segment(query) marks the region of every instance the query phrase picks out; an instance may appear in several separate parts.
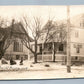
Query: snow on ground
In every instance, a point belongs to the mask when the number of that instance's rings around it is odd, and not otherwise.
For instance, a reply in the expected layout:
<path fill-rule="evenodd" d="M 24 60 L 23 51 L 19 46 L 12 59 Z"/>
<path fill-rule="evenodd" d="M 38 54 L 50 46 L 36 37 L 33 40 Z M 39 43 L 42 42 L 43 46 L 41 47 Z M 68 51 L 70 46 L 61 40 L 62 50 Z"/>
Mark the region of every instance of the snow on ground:
<path fill-rule="evenodd" d="M 32 62 L 28 62 L 27 59 L 25 62 L 24 60 L 24 65 L 19 65 L 19 61 L 17 61 L 17 65 L 3 64 L 5 65 L 0 64 L 0 77 L 1 81 L 3 78 L 3 80 L 8 79 L 44 79 L 59 78 L 75 78 L 84 77 L 84 65 L 80 66 L 72 66 L 71 69 L 71 73 L 67 73 L 67 69 L 65 65 L 61 65 L 60 63 L 46 62 L 34 64 Z M 50 66 L 49 67 L 45 67 L 46 64 Z"/>

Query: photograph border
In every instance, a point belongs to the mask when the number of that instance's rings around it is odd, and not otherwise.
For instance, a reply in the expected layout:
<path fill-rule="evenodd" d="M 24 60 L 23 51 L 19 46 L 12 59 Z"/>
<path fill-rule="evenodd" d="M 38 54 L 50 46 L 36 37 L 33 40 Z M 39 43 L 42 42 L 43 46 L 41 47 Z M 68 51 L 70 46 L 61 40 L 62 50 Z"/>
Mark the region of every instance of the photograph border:
<path fill-rule="evenodd" d="M 0 0 L 0 6 L 1 6 L 8 5 L 6 6 L 11 5 L 83 5 L 84 4 L 84 0 Z M 0 80 L 0 83 L 2 84 L 6 84 L 4 83 L 8 84 L 12 84 L 10 83 L 15 84 L 53 84 L 51 83 L 56 84 L 81 84 L 79 83 L 83 84 L 84 82 L 84 78 L 78 78 L 74 79 L 55 79 L 41 80 Z"/>

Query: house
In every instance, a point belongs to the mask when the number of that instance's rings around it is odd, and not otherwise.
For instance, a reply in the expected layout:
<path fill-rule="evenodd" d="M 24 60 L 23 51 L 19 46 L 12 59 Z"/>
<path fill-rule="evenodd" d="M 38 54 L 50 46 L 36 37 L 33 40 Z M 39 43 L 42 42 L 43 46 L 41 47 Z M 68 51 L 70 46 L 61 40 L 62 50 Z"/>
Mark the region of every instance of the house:
<path fill-rule="evenodd" d="M 29 56 L 29 50 L 23 45 L 23 41 L 19 38 L 24 37 L 25 39 L 26 34 L 25 36 L 25 31 L 21 23 L 20 22 L 18 23 L 14 23 L 10 26 L 11 28 L 10 35 L 11 33 L 10 38 L 10 39 L 12 42 L 6 50 L 5 55 L 4 53 L 4 58 L 8 60 L 12 57 L 12 58 L 16 60 L 20 60 L 21 56 L 22 58 L 23 56 L 24 60 L 28 60 Z"/>
<path fill-rule="evenodd" d="M 11 45 L 9 47 L 6 51 L 4 55 L 4 59 L 5 57 L 8 61 L 11 57 L 16 60 L 20 60 L 21 56 L 22 57 L 26 60 L 28 59 L 29 53 L 28 49 L 25 47 L 19 38 L 15 38 Z"/>
<path fill-rule="evenodd" d="M 44 40 L 45 36 L 46 33 L 44 31 L 44 35 L 43 37 L 43 33 L 39 41 L 38 42 L 38 49 L 37 49 L 39 54 L 37 58 L 38 61 L 53 61 L 53 50 L 52 52 L 53 48 L 53 43 L 54 41 L 54 48 L 56 52 L 55 53 L 55 61 L 65 61 L 66 63 L 67 57 L 67 39 L 66 37 L 65 41 L 62 42 L 60 36 L 60 35 L 59 33 L 57 38 L 57 35 L 54 36 L 54 40 L 53 42 L 52 40 L 48 42 L 45 44 L 43 40 Z M 76 23 L 75 26 L 73 22 L 72 25 L 74 26 L 71 26 L 70 31 L 71 29 L 70 36 L 70 47 L 71 61 L 79 61 L 84 62 L 84 36 L 83 38 L 84 34 L 84 25 L 83 14 L 80 19 L 79 24 L 78 22 L 76 26 Z M 34 51 L 34 45 L 32 42 L 32 47 Z M 58 42 L 57 39 L 58 38 L 60 39 Z M 55 31 L 55 29 L 52 30 Z M 44 50 L 41 49 L 45 48 L 44 49 Z M 75 20 L 74 22 L 76 22 Z"/>
<path fill-rule="evenodd" d="M 47 25 L 51 26 L 49 25 L 51 24 L 52 29 L 50 28 L 48 36 L 48 39 L 45 44 L 45 40 L 47 35 L 47 32 L 46 32 L 48 28 L 47 29 L 44 25 L 44 27 L 41 34 L 40 39 L 39 37 L 37 44 L 38 42 L 37 50 L 38 56 L 37 57 L 38 61 L 52 61 L 53 59 L 53 54 L 52 56 L 53 50 L 54 47 L 55 54 L 56 56 L 56 54 L 65 56 L 66 50 L 66 29 L 65 31 L 66 25 L 62 24 L 61 26 L 60 24 L 60 29 L 56 24 L 54 27 L 53 23 L 54 25 L 54 22 L 52 22 L 49 21 L 46 25 Z M 31 44 L 32 49 L 34 50 L 34 46 L 35 46 L 33 42 Z M 55 60 L 57 60 L 61 59 L 58 57 L 58 59 Z M 33 59 L 33 54 L 32 57 Z M 50 22 L 50 24 L 48 23 Z M 57 56 L 55 57 L 57 58 Z M 62 26 L 64 27 L 61 27 Z M 61 37 L 63 38 L 60 38 Z"/>

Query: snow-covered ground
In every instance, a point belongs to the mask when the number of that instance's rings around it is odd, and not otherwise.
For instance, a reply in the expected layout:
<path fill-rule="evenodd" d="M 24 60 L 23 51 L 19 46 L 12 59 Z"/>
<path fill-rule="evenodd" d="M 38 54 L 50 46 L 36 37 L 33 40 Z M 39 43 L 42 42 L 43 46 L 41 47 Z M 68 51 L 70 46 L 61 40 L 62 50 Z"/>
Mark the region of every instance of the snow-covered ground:
<path fill-rule="evenodd" d="M 84 65 L 80 66 L 72 66 L 71 69 L 71 73 L 67 73 L 67 69 L 65 65 L 61 65 L 60 63 L 46 62 L 34 64 L 32 62 L 24 61 L 24 65 L 19 65 L 19 61 L 17 61 L 17 65 L 3 64 L 5 65 L 0 64 L 0 77 L 1 81 L 3 78 L 3 80 L 8 79 L 44 79 L 59 78 L 75 78 L 84 77 Z M 45 67 L 46 64 L 50 66 L 49 67 Z"/>

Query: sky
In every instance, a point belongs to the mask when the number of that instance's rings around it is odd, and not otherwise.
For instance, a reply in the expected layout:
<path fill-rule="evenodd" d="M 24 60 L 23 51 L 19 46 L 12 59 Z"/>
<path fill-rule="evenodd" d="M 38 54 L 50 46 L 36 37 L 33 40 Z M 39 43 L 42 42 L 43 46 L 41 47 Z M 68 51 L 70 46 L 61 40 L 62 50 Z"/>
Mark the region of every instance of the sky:
<path fill-rule="evenodd" d="M 67 17 L 67 6 L 58 6 L 60 5 L 56 6 L 46 6 L 48 5 L 44 6 L 39 6 L 41 5 L 37 6 L 32 6 L 34 5 L 30 6 L 24 5 L 26 6 L 0 6 L 0 16 L 4 17 L 6 19 L 16 18 L 17 20 L 23 16 L 26 15 L 31 19 L 33 16 L 37 16 L 42 18 L 43 21 L 45 21 L 50 18 L 51 19 L 56 20 L 60 20 L 68 18 Z M 72 5 L 74 6 L 70 6 L 70 17 L 83 13 L 84 13 L 84 5 L 74 5 L 76 6 Z"/>
<path fill-rule="evenodd" d="M 53 19 L 55 21 L 67 19 L 67 6 L 58 6 L 60 5 L 56 6 L 55 5 L 53 6 L 49 6 L 45 5 L 47 6 L 40 5 L 42 6 L 38 5 L 34 6 L 35 5 L 30 6 L 32 5 L 28 6 L 27 5 L 23 6 L 0 6 L 0 16 L 4 18 L 5 19 L 7 19 L 9 23 L 7 24 L 10 24 L 12 18 L 15 18 L 17 20 L 21 19 L 24 15 L 28 16 L 31 21 L 32 21 L 33 17 L 41 17 L 42 23 L 44 23 L 43 26 L 45 24 L 48 19 Z M 82 13 L 84 13 L 84 5 L 72 5 L 74 6 L 69 6 L 70 10 L 70 17 L 72 17 L 78 15 Z"/>

